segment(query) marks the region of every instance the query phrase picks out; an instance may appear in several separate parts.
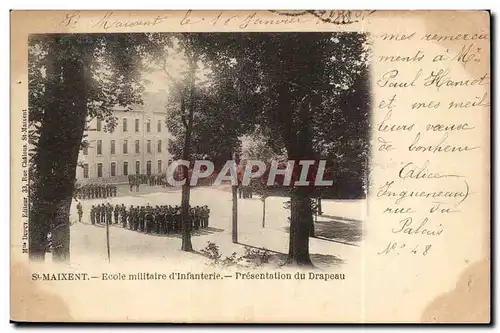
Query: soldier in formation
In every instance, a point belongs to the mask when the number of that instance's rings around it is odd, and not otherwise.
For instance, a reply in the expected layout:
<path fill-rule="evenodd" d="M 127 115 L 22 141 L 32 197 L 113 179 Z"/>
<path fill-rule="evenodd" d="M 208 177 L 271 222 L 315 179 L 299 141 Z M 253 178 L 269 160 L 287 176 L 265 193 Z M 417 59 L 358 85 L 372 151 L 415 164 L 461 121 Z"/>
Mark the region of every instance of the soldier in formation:
<path fill-rule="evenodd" d="M 90 213 L 91 217 L 91 223 L 94 224 L 111 224 L 113 223 L 112 219 L 113 213 L 114 210 L 112 205 L 108 203 L 106 204 L 103 203 L 99 205 L 93 205 L 92 204 Z M 117 219 L 114 220 L 117 221 Z"/>
<path fill-rule="evenodd" d="M 177 206 L 163 205 L 154 207 L 149 205 L 143 206 L 131 206 L 127 209 L 123 204 L 114 206 L 104 203 L 100 205 L 92 205 L 90 215 L 92 224 L 113 224 L 112 216 L 114 216 L 114 224 L 121 224 L 123 228 L 127 228 L 134 231 L 138 231 L 153 234 L 157 234 L 161 235 L 181 232 L 181 207 Z M 189 208 L 189 218 L 191 221 L 192 229 L 197 230 L 209 227 L 209 221 L 210 209 L 206 206 L 197 206 Z"/>
<path fill-rule="evenodd" d="M 147 184 L 150 186 L 166 186 L 166 183 L 164 178 L 162 174 L 149 174 L 151 175 L 143 174 L 134 174 L 128 176 L 129 185 L 130 187 L 130 191 L 134 191 L 134 188 L 137 193 L 139 190 L 140 185 Z"/>
<path fill-rule="evenodd" d="M 114 184 L 107 184 L 92 183 L 83 185 L 77 187 L 75 191 L 77 199 L 85 199 L 104 198 L 117 196 L 117 186 Z"/>

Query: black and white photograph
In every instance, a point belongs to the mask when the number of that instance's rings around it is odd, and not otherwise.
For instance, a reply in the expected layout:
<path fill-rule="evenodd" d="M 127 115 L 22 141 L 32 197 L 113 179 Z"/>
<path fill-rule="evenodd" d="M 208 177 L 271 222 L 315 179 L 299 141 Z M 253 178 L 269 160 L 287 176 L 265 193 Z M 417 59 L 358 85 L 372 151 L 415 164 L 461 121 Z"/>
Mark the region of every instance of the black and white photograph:
<path fill-rule="evenodd" d="M 110 262 L 133 258 L 186 261 L 191 260 L 222 267 L 278 269 L 287 265 L 329 269 L 342 266 L 360 252 L 368 182 L 370 89 L 369 80 L 369 35 L 355 32 L 284 32 L 278 33 L 120 33 L 98 34 L 32 34 L 29 39 L 29 258 L 34 261 L 76 261 L 83 255 Z"/>
<path fill-rule="evenodd" d="M 491 15 L 488 11 L 286 10 L 79 10 L 11 11 L 10 212 L 11 321 L 26 322 L 103 323 L 491 323 L 491 257 L 490 146 Z"/>

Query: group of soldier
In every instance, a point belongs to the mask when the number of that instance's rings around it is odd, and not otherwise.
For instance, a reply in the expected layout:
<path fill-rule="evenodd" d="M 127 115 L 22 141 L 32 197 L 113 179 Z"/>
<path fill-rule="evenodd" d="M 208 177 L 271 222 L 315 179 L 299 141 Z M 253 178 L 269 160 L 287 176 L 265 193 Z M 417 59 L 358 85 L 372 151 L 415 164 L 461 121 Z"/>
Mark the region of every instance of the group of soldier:
<path fill-rule="evenodd" d="M 91 224 L 121 224 L 123 228 L 127 228 L 131 230 L 159 234 L 179 233 L 181 230 L 181 207 L 177 206 L 163 205 L 154 207 L 149 205 L 145 206 L 131 206 L 127 209 L 124 204 L 112 206 L 110 203 L 98 205 L 92 205 L 90 212 Z M 193 229 L 207 228 L 209 224 L 209 219 L 210 209 L 206 206 L 197 206 L 189 208 L 189 217 Z"/>
<path fill-rule="evenodd" d="M 117 185 L 113 184 L 107 184 L 91 183 L 89 184 L 77 185 L 75 191 L 76 197 L 79 199 L 85 199 L 104 198 L 117 196 Z"/>
<path fill-rule="evenodd" d="M 128 180 L 130 188 L 130 191 L 133 191 L 134 187 L 136 192 L 140 191 L 139 190 L 139 186 L 142 184 L 148 184 L 151 186 L 161 185 L 162 186 L 166 186 L 166 182 L 161 174 L 134 174 L 128 176 Z"/>

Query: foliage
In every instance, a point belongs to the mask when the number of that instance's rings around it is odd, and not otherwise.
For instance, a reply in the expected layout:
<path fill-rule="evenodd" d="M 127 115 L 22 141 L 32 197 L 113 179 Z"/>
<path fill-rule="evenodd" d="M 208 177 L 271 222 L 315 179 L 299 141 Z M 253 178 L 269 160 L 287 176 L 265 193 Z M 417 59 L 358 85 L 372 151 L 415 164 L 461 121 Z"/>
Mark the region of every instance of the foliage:
<path fill-rule="evenodd" d="M 266 249 L 254 249 L 245 245 L 243 256 L 238 256 L 237 252 L 233 252 L 230 256 L 226 256 L 223 260 L 218 246 L 215 243 L 208 241 L 207 246 L 203 249 L 201 251 L 205 256 L 211 260 L 211 266 L 230 267 L 234 266 L 241 268 L 248 268 L 259 267 L 265 264 L 269 263 L 272 256 L 270 252 Z M 241 264 L 244 260 L 248 264 L 246 265 Z"/>
<path fill-rule="evenodd" d="M 63 82 L 61 73 L 62 67 L 51 71 L 49 67 L 52 63 L 61 64 L 75 59 L 85 64 L 85 86 L 87 121 L 97 117 L 105 122 L 105 127 L 109 130 L 113 130 L 116 125 L 116 119 L 113 115 L 113 108 L 117 106 L 126 107 L 130 109 L 133 105 L 142 104 L 142 95 L 144 88 L 141 74 L 146 68 L 143 60 L 147 51 L 155 48 L 151 35 L 145 34 L 62 34 L 60 35 L 31 35 L 29 39 L 28 57 L 29 77 L 29 109 L 31 156 L 31 166 L 30 171 L 36 171 L 36 166 L 39 162 L 37 150 L 40 133 L 40 127 L 46 114 L 50 112 L 54 102 L 60 105 L 70 105 L 75 97 L 72 91 L 71 82 Z M 81 148 L 89 144 L 84 139 L 81 144 Z M 67 117 L 75 117 L 68 110 Z M 50 93 L 54 91 L 62 91 L 56 95 Z M 57 141 L 56 131 L 54 135 Z"/>
<path fill-rule="evenodd" d="M 323 33 L 255 33 L 227 34 L 219 33 L 205 34 L 197 37 L 204 46 L 205 60 L 219 77 L 234 84 L 227 86 L 224 92 L 237 90 L 233 95 L 245 96 L 244 101 L 232 100 L 240 103 L 239 122 L 250 121 L 254 124 L 254 129 L 246 132 L 262 146 L 267 146 L 266 156 L 287 154 L 290 159 L 303 158 L 328 160 L 325 178 L 334 180 L 346 192 L 357 192 L 357 196 L 365 195 L 360 179 L 365 179 L 368 147 L 368 134 L 370 101 L 368 77 L 368 61 L 369 53 L 367 35 L 356 33 Z M 203 135 L 207 140 L 210 135 Z M 328 190 L 335 191 L 335 186 Z"/>
<path fill-rule="evenodd" d="M 143 61 L 145 53 L 155 46 L 148 34 L 46 34 L 42 35 L 30 35 L 28 48 L 29 68 L 29 81 L 30 171 L 30 259 L 44 260 L 44 245 L 47 233 L 52 230 L 56 244 L 53 258 L 62 261 L 69 260 L 69 212 L 75 186 L 74 180 L 77 166 L 78 151 L 89 144 L 84 140 L 84 132 L 88 127 L 88 121 L 95 117 L 105 121 L 107 130 L 113 130 L 116 124 L 112 111 L 115 106 L 127 107 L 142 103 L 141 96 L 144 90 L 141 75 L 144 70 Z"/>
<path fill-rule="evenodd" d="M 219 247 L 214 243 L 208 241 L 207 246 L 203 249 L 201 251 L 204 255 L 212 261 L 212 266 L 220 266 L 225 267 L 237 265 L 242 259 L 241 257 L 238 257 L 236 252 L 232 252 L 231 256 L 227 256 L 221 260 L 222 256 L 219 250 Z"/>
<path fill-rule="evenodd" d="M 203 249 L 201 249 L 201 252 L 208 258 L 213 261 L 214 266 L 215 265 L 219 264 L 220 260 L 222 256 L 219 251 L 219 247 L 214 243 L 209 241 L 207 242 L 207 246 Z"/>
<path fill-rule="evenodd" d="M 256 262 L 256 265 L 259 266 L 269 263 L 271 256 L 270 252 L 266 249 L 254 249 L 247 246 L 245 246 L 245 252 L 243 256 L 243 258 Z"/>
<path fill-rule="evenodd" d="M 262 33 L 84 34 L 31 35 L 29 42 L 29 80 L 30 158 L 31 194 L 35 201 L 34 214 L 40 213 L 39 203 L 62 202 L 72 197 L 78 150 L 89 143 L 82 139 L 89 120 L 96 117 L 104 121 L 108 130 L 113 130 L 117 123 L 112 111 L 116 105 L 127 108 L 142 103 L 141 95 L 145 91 L 141 74 L 158 65 L 171 78 L 167 125 L 172 137 L 168 148 L 175 158 L 184 157 L 190 159 L 209 158 L 220 168 L 233 153 L 242 151 L 242 137 L 249 136 L 259 143 L 265 159 L 283 156 L 290 160 L 313 159 L 328 159 L 327 173 L 337 181 L 329 190 L 339 189 L 354 196 L 362 195 L 367 162 L 369 93 L 367 35 L 348 32 L 288 33 Z M 299 209 L 318 189 L 296 187 L 291 198 L 299 204 L 291 206 L 292 236 L 304 239 L 306 224 L 297 222 L 309 218 L 314 209 Z M 170 54 L 185 60 L 179 77 L 172 76 L 167 59 Z M 262 183 L 255 189 L 265 198 L 268 189 Z M 183 192 L 183 208 L 187 207 L 190 194 Z M 297 245 L 291 241 L 290 248 L 308 247 L 307 241 Z M 230 256 L 221 262 L 236 262 L 238 257 Z M 48 216 L 40 216 L 38 223 L 47 223 Z M 216 256 L 215 248 L 206 250 Z M 294 175 L 300 172 L 300 166 L 294 170 Z"/>

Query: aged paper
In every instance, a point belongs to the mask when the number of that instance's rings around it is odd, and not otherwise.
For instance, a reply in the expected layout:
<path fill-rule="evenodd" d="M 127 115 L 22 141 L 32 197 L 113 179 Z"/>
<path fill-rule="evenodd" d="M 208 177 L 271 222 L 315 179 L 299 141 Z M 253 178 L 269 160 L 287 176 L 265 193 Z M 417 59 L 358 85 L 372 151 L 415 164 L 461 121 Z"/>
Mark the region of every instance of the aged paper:
<path fill-rule="evenodd" d="M 490 319 L 490 14 L 484 11 L 136 11 L 12 11 L 11 16 L 11 198 L 11 319 L 15 321 L 97 322 L 288 323 L 419 323 L 488 323 Z M 293 169 L 292 185 L 267 186 L 255 176 L 247 187 L 240 184 L 249 160 L 260 160 L 269 177 L 274 161 L 303 163 Z M 308 160 L 320 176 L 323 160 L 323 182 L 301 188 L 296 171 L 304 170 Z M 168 177 L 169 165 L 178 160 L 192 161 L 190 173 Z M 210 161 L 226 180 L 219 183 L 194 161 Z M 182 186 L 168 180 L 195 178 L 197 165 L 205 181 Z M 236 162 L 237 186 L 231 186 L 231 176 Z"/>

